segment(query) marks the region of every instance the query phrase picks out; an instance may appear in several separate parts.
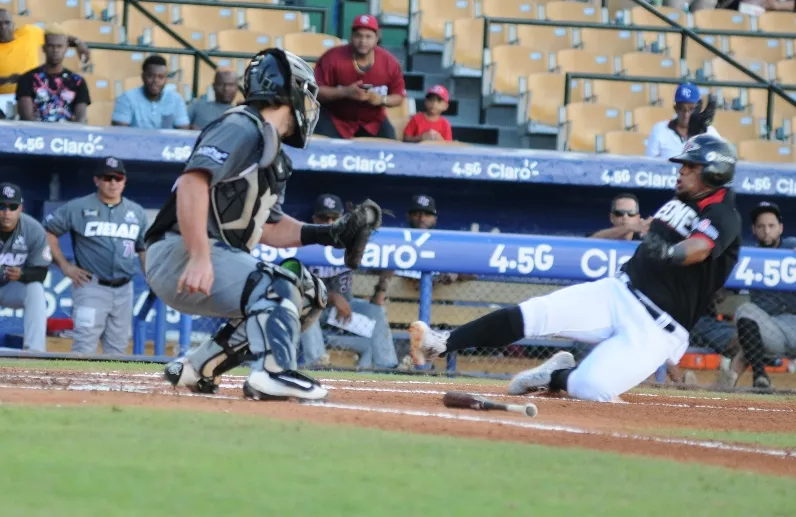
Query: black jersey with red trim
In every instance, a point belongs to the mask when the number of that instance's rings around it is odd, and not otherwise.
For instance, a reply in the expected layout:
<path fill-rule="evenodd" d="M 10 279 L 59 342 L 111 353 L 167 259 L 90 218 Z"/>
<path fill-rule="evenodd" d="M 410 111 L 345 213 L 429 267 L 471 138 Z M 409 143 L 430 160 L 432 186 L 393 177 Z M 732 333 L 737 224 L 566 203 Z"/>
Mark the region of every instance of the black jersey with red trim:
<path fill-rule="evenodd" d="M 690 332 L 698 319 L 703 314 L 716 293 L 725 283 L 737 263 L 741 244 L 741 218 L 735 206 L 735 194 L 731 189 L 723 188 L 713 194 L 698 201 L 682 201 L 675 198 L 663 205 L 653 217 L 649 232 L 658 235 L 671 244 L 694 238 L 705 239 L 712 246 L 712 253 L 705 261 L 688 266 L 678 266 L 664 264 L 646 255 L 643 242 L 633 256 L 622 268 L 636 287 Z"/>

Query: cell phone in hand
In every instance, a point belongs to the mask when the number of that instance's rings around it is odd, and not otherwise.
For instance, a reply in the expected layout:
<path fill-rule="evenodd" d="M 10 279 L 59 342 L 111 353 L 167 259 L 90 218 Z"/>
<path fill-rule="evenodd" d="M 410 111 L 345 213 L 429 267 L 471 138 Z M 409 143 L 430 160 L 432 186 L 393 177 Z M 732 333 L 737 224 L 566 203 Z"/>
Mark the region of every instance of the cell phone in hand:
<path fill-rule="evenodd" d="M 369 90 L 373 88 L 373 85 L 371 84 L 363 84 L 359 87 L 365 90 Z"/>

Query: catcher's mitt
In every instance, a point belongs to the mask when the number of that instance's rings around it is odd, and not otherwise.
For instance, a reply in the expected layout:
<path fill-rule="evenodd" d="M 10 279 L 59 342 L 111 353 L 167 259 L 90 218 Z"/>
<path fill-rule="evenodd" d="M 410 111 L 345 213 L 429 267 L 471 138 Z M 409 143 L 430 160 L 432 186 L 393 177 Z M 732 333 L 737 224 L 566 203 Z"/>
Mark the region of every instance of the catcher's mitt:
<path fill-rule="evenodd" d="M 700 99 L 690 117 L 688 128 L 688 136 L 689 138 L 706 132 L 708 127 L 712 124 L 715 115 L 716 105 L 716 99 L 713 95 L 709 95 L 707 104 L 703 111 L 702 108 L 703 104 L 701 99 Z"/>
<path fill-rule="evenodd" d="M 350 209 L 340 218 L 331 224 L 330 233 L 335 242 L 334 247 L 345 249 L 344 261 L 346 266 L 353 270 L 358 268 L 362 259 L 368 241 L 373 232 L 381 228 L 383 212 L 380 206 L 372 200 L 368 199 L 360 204 Z"/>

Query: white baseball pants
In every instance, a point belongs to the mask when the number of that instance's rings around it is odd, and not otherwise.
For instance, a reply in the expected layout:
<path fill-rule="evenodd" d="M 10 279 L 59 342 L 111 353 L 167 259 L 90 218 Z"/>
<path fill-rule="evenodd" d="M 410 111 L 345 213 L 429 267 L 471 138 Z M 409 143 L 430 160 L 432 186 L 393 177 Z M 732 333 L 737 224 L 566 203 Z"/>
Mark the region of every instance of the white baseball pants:
<path fill-rule="evenodd" d="M 570 286 L 541 297 L 532 298 L 520 304 L 526 337 L 558 336 L 597 345 L 568 377 L 567 392 L 574 398 L 595 401 L 610 401 L 644 381 L 664 363 L 676 364 L 686 351 L 689 341 L 688 332 L 668 315 L 657 309 L 663 315 L 655 320 L 645 307 L 619 278 L 606 278 L 597 281 Z M 670 323 L 675 327 L 671 333 L 663 329 Z"/>

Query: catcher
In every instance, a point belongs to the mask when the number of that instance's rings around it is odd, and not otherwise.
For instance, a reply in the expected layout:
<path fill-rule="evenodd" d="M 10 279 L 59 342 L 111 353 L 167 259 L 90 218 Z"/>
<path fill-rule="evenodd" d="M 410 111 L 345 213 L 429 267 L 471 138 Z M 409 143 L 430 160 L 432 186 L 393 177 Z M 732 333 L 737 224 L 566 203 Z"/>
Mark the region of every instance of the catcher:
<path fill-rule="evenodd" d="M 280 144 L 306 149 L 318 118 L 317 85 L 311 68 L 301 58 L 280 49 L 269 48 L 256 55 L 245 69 L 243 104 L 227 111 L 201 131 L 186 166 L 145 238 L 147 246 L 146 275 L 152 291 L 170 306 L 184 313 L 229 319 L 214 336 L 165 367 L 165 378 L 175 386 L 183 386 L 200 393 L 217 392 L 220 375 L 249 360 L 252 369 L 244 386 L 244 397 L 255 399 L 320 399 L 328 395 L 317 380 L 296 371 L 296 352 L 301 330 L 311 325 L 328 303 L 324 283 L 295 258 L 278 265 L 260 262 L 249 253 L 259 242 L 274 247 L 293 247 L 317 244 L 345 249 L 345 264 L 353 270 L 358 267 L 371 233 L 381 225 L 382 210 L 369 199 L 330 225 L 305 224 L 281 212 L 285 188 L 292 171 L 291 163 Z"/>

